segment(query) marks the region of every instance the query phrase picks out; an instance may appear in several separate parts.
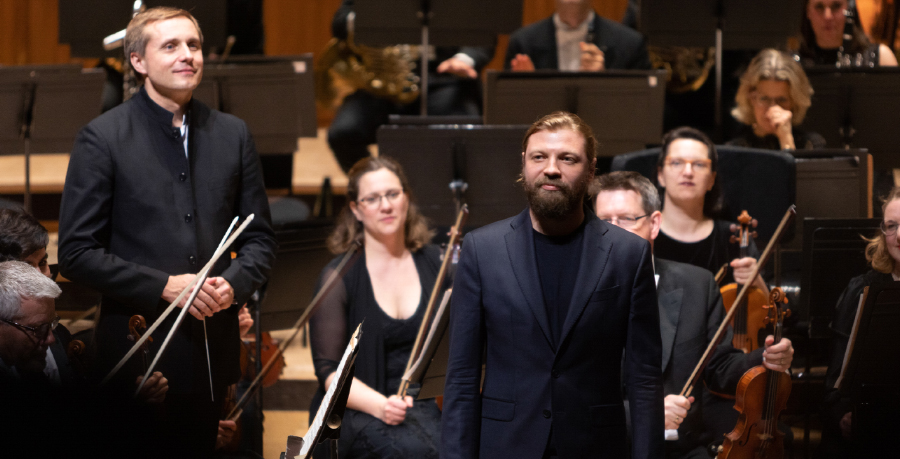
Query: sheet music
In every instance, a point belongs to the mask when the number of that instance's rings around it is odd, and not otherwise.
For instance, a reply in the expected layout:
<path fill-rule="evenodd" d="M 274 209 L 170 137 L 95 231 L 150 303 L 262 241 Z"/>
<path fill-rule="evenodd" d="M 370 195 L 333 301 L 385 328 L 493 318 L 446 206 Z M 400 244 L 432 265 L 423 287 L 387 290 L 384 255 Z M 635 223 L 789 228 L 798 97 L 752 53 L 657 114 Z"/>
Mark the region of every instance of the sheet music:
<path fill-rule="evenodd" d="M 310 457 L 320 435 L 322 430 L 323 425 L 326 421 L 325 416 L 330 413 L 333 407 L 335 397 L 338 397 L 344 384 L 349 382 L 345 381 L 348 372 L 354 361 L 361 331 L 361 323 L 351 338 L 326 394 L 323 399 L 317 413 L 306 434 L 303 438 L 303 444 L 299 454 L 293 457 L 298 458 L 305 459 Z"/>
<path fill-rule="evenodd" d="M 842 364 L 841 374 L 837 379 L 835 383 L 835 388 L 839 389 L 843 380 L 852 351 L 856 340 L 859 322 L 865 303 L 869 287 L 865 287 L 864 292 L 860 295 L 860 299 L 850 336 L 847 346 Z"/>

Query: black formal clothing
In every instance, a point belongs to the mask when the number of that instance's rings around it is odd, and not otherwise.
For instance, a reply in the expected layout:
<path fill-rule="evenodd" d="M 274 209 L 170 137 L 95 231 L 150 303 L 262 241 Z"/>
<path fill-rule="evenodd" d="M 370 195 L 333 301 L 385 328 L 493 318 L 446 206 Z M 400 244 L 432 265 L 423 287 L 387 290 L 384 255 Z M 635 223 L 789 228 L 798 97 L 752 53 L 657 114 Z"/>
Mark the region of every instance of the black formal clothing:
<path fill-rule="evenodd" d="M 593 43 L 604 52 L 604 64 L 606 69 L 650 69 L 651 67 L 645 43 L 641 35 L 633 29 L 595 14 L 593 24 L 588 27 L 593 29 Z M 559 69 L 556 29 L 552 16 L 516 31 L 511 35 L 504 62 L 505 69 L 510 69 L 510 63 L 517 54 L 525 54 L 529 56 L 536 69 Z"/>
<path fill-rule="evenodd" d="M 722 220 L 715 220 L 712 232 L 708 237 L 700 241 L 688 243 L 676 240 L 668 236 L 661 229 L 654 243 L 654 255 L 658 258 L 686 263 L 704 268 L 713 273 L 717 273 L 722 266 L 740 257 L 740 248 L 738 244 L 730 242 L 729 238 L 732 234 L 730 230 L 730 222 Z M 748 250 L 748 257 L 759 258 L 759 252 L 752 238 Z M 725 279 L 725 283 L 733 282 L 733 276 L 730 267 Z"/>
<path fill-rule="evenodd" d="M 761 137 L 757 136 L 753 131 L 751 127 L 746 126 L 740 136 L 726 142 L 726 145 L 741 147 L 774 150 L 782 150 L 782 146 L 777 136 L 772 134 Z M 796 150 L 803 150 L 820 149 L 826 147 L 826 141 L 820 134 L 810 131 L 806 131 L 797 127 L 792 127 L 792 133 Z"/>
<path fill-rule="evenodd" d="M 418 308 L 412 316 L 406 319 L 395 319 L 388 316 L 376 301 L 364 254 L 360 256 L 328 294 L 310 322 L 311 349 L 319 387 L 310 407 L 311 419 L 318 409 L 326 389 L 325 381 L 337 368 L 348 341 L 358 325 L 364 322 L 354 377 L 385 396 L 396 394 L 440 267 L 440 250 L 434 246 L 427 246 L 413 254 L 422 292 Z M 434 400 L 416 400 L 403 423 L 396 426 L 389 426 L 368 414 L 350 409 L 345 410 L 339 448 L 340 457 L 398 458 L 409 457 L 437 457 L 440 431 L 440 413 Z M 335 269 L 341 257 L 337 257 L 324 269 L 319 280 L 319 289 Z"/>
<path fill-rule="evenodd" d="M 718 287 L 712 274 L 707 270 L 688 264 L 655 258 L 656 273 L 659 277 L 657 290 L 663 351 L 662 366 L 665 394 L 679 394 L 689 379 L 694 368 L 701 360 L 706 349 L 724 318 L 725 313 Z M 730 326 L 704 372 L 702 383 L 695 385 L 695 401 L 678 430 L 679 440 L 666 443 L 667 457 L 673 458 L 691 456 L 706 457 L 706 445 L 715 440 L 721 440 L 716 431 L 733 428 L 737 413 L 724 419 L 715 419 L 719 413 L 716 409 L 709 413 L 704 410 L 705 402 L 709 400 L 708 388 L 718 393 L 733 395 L 740 379 L 744 373 L 753 367 L 762 364 L 762 347 L 746 355 L 731 345 L 732 333 Z M 711 431 L 705 426 L 709 424 L 723 426 Z"/>
<path fill-rule="evenodd" d="M 151 324 L 169 304 L 160 298 L 169 276 L 197 272 L 209 261 L 234 217 L 256 216 L 231 248 L 237 257 L 222 256 L 210 272 L 210 276 L 221 276 L 233 286 L 236 304 L 243 304 L 265 280 L 273 262 L 276 245 L 256 150 L 245 123 L 233 116 L 213 110 L 195 99 L 189 103 L 188 155 L 179 129 L 172 126 L 173 114 L 152 101 L 143 87 L 135 97 L 98 117 L 80 131 L 73 148 L 61 204 L 59 258 L 62 275 L 102 292 L 102 306 L 97 332 L 97 378 L 102 378 L 134 344 L 127 339 L 129 317 L 141 314 Z M 205 450 L 215 438 L 215 425 L 202 422 L 211 418 L 199 412 L 200 400 L 210 401 L 210 386 L 202 323 L 189 315 L 178 329 L 156 369 L 168 378 L 167 413 L 196 414 L 197 423 L 184 422 L 198 433 L 180 432 L 178 440 L 203 442 Z M 215 399 L 220 402 L 225 388 L 240 378 L 237 307 L 231 307 L 206 319 Z M 180 310 L 174 311 L 153 334 L 151 356 L 159 349 Z M 120 385 L 133 387 L 140 359 L 136 357 L 117 376 Z M 198 400 L 196 411 L 177 405 L 177 400 Z"/>
<path fill-rule="evenodd" d="M 860 298 L 865 288 L 894 281 L 891 274 L 870 270 L 868 273 L 852 278 L 839 298 L 835 308 L 835 314 L 831 324 L 832 337 L 831 357 L 825 380 L 826 395 L 821 407 L 821 415 L 823 422 L 822 443 L 819 449 L 819 455 L 825 458 L 850 457 L 853 451 L 850 441 L 842 437 L 839 420 L 853 408 L 850 399 L 842 396 L 839 390 L 834 387 L 841 372 L 848 343 L 859 305 Z"/>
<path fill-rule="evenodd" d="M 583 246 L 584 226 L 582 225 L 573 234 L 562 236 L 547 236 L 533 230 L 533 234 L 535 245 L 535 253 L 544 302 L 554 346 L 558 344 L 566 317 L 577 277 L 579 264 Z"/>
<path fill-rule="evenodd" d="M 450 349 L 442 417 L 441 458 L 542 458 L 552 431 L 559 458 L 618 458 L 627 456 L 625 412 L 621 394 L 622 371 L 631 408 L 633 431 L 633 458 L 660 457 L 663 453 L 663 403 L 659 322 L 649 243 L 588 213 L 583 236 L 584 250 L 559 344 L 553 345 L 539 278 L 530 214 L 527 209 L 519 215 L 475 230 L 466 236 L 454 283 L 450 322 Z M 482 363 L 485 369 L 482 386 Z"/>
<path fill-rule="evenodd" d="M 802 47 L 798 54 L 802 65 L 807 68 L 818 66 L 825 66 L 834 67 L 838 61 L 838 56 L 839 48 L 827 49 L 820 48 L 816 43 L 812 43 L 806 47 Z M 873 43 L 858 52 L 851 52 L 851 67 L 870 68 L 880 66 L 880 47 L 878 43 Z"/>
<path fill-rule="evenodd" d="M 328 135 L 329 145 L 343 170 L 348 171 L 355 162 L 369 155 L 368 145 L 376 143 L 376 133 L 379 126 L 388 123 L 390 114 L 415 115 L 420 114 L 420 100 L 405 105 L 377 97 L 363 90 L 358 90 L 345 98 L 329 128 Z M 428 99 L 427 114 L 433 116 L 477 116 L 481 114 L 481 85 L 479 79 L 465 79 L 450 75 L 437 73 L 437 65 L 460 52 L 474 59 L 474 69 L 479 72 L 493 59 L 494 47 L 435 47 L 435 58 L 429 61 L 428 76 Z M 344 0 L 333 17 L 332 26 L 333 37 L 344 40 L 348 37 L 347 17 L 353 10 L 354 0 Z"/>

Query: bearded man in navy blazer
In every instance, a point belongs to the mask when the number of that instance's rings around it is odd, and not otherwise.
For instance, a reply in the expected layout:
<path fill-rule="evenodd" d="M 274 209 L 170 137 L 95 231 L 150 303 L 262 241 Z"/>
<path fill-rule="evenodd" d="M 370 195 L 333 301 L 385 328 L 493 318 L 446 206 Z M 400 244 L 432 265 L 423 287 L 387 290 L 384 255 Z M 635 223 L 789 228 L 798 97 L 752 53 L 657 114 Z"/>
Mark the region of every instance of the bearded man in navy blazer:
<path fill-rule="evenodd" d="M 584 207 L 587 188 L 595 173 L 596 142 L 590 128 L 576 115 L 558 112 L 544 117 L 529 128 L 523 142 L 523 184 L 530 206 L 515 217 L 486 226 L 466 236 L 454 284 L 450 324 L 451 341 L 442 418 L 442 458 L 619 458 L 629 456 L 622 384 L 624 380 L 632 420 L 632 458 L 662 457 L 663 453 L 663 403 L 660 328 L 650 246 L 644 239 L 598 219 Z"/>

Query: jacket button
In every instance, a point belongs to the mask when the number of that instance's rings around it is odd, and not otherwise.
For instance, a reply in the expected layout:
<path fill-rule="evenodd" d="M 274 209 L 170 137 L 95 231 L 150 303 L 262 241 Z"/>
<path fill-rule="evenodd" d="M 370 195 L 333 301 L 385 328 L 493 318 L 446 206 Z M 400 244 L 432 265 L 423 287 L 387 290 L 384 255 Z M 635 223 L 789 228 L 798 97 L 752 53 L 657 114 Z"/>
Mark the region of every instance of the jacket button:
<path fill-rule="evenodd" d="M 179 174 L 179 181 L 184 182 L 186 179 L 186 173 L 183 172 Z"/>
<path fill-rule="evenodd" d="M 190 223 L 192 220 L 192 216 L 190 213 L 185 215 L 184 219 L 186 223 Z"/>
<path fill-rule="evenodd" d="M 557 369 L 553 369 L 551 372 L 551 374 L 554 379 L 559 377 L 559 372 Z"/>
<path fill-rule="evenodd" d="M 543 410 L 543 417 L 548 419 L 551 417 L 551 413 L 550 410 Z"/>
<path fill-rule="evenodd" d="M 196 257 L 192 255 L 193 256 L 190 256 L 188 260 L 191 265 L 196 265 L 197 261 Z"/>

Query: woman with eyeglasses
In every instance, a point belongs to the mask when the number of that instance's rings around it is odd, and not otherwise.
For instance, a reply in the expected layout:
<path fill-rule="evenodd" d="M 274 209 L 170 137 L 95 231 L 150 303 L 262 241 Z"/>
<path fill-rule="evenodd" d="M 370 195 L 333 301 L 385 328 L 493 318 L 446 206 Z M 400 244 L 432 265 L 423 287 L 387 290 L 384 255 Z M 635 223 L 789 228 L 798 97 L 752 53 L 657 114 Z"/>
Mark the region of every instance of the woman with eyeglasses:
<path fill-rule="evenodd" d="M 865 251 L 865 256 L 872 269 L 850 280 L 837 302 L 833 319 L 830 327 L 833 332 L 831 358 L 825 381 L 826 394 L 821 413 L 823 421 L 822 442 L 818 451 L 821 457 L 851 457 L 852 451 L 850 442 L 852 425 L 851 404 L 849 398 L 841 398 L 839 391 L 833 387 L 841 372 L 850 334 L 854 323 L 861 296 L 865 288 L 881 284 L 900 280 L 900 233 L 897 228 L 900 223 L 900 187 L 893 187 L 884 200 L 881 230 L 868 241 Z"/>
<path fill-rule="evenodd" d="M 755 244 L 751 240 L 750 257 L 740 258 L 738 244 L 730 242 L 731 222 L 716 219 L 722 205 L 721 189 L 717 176 L 718 157 L 713 143 L 705 134 L 693 128 L 681 127 L 671 131 L 664 136 L 661 150 L 657 163 L 657 178 L 659 186 L 663 189 L 663 207 L 660 231 L 654 245 L 654 255 L 659 258 L 682 262 L 705 268 L 714 273 L 727 264 L 730 268 L 725 282 L 736 281 L 741 284 L 748 282 L 759 254 Z M 764 291 L 769 292 L 761 277 L 757 276 L 754 284 Z"/>
<path fill-rule="evenodd" d="M 396 394 L 440 267 L 440 250 L 429 243 L 433 235 L 425 219 L 413 203 L 406 177 L 398 163 L 386 157 L 368 157 L 357 162 L 348 173 L 347 204 L 338 218 L 335 229 L 328 241 L 329 250 L 337 254 L 345 253 L 354 243 L 362 244 L 361 255 L 331 290 L 310 321 L 311 348 L 319 389 L 310 409 L 311 416 L 317 409 L 325 390 L 330 384 L 351 334 L 364 321 L 355 372 L 342 425 L 339 451 L 341 458 L 437 458 L 440 441 L 440 412 L 434 400 L 415 400 L 408 396 L 401 399 Z M 338 266 L 340 255 L 324 269 L 319 281 L 319 287 Z"/>
<path fill-rule="evenodd" d="M 736 106 L 732 111 L 732 116 L 745 126 L 741 134 L 727 143 L 728 145 L 773 150 L 789 150 L 825 148 L 825 140 L 821 135 L 803 130 L 798 127 L 802 122 L 811 104 L 812 89 L 808 79 L 801 66 L 787 54 L 774 49 L 764 49 L 752 60 L 747 69 L 741 77 L 738 91 L 735 97 Z"/>
<path fill-rule="evenodd" d="M 860 24 L 859 15 L 855 10 L 853 14 L 854 19 L 848 49 L 843 49 L 844 59 L 840 58 L 841 47 L 845 45 L 843 36 L 846 24 L 845 12 L 848 8 L 848 0 L 806 0 L 805 11 L 801 21 L 801 40 L 798 54 L 804 67 L 823 66 L 833 67 L 841 60 L 841 66 L 860 67 L 897 66 L 897 59 L 889 47 L 883 44 L 874 43 L 867 37 Z"/>

